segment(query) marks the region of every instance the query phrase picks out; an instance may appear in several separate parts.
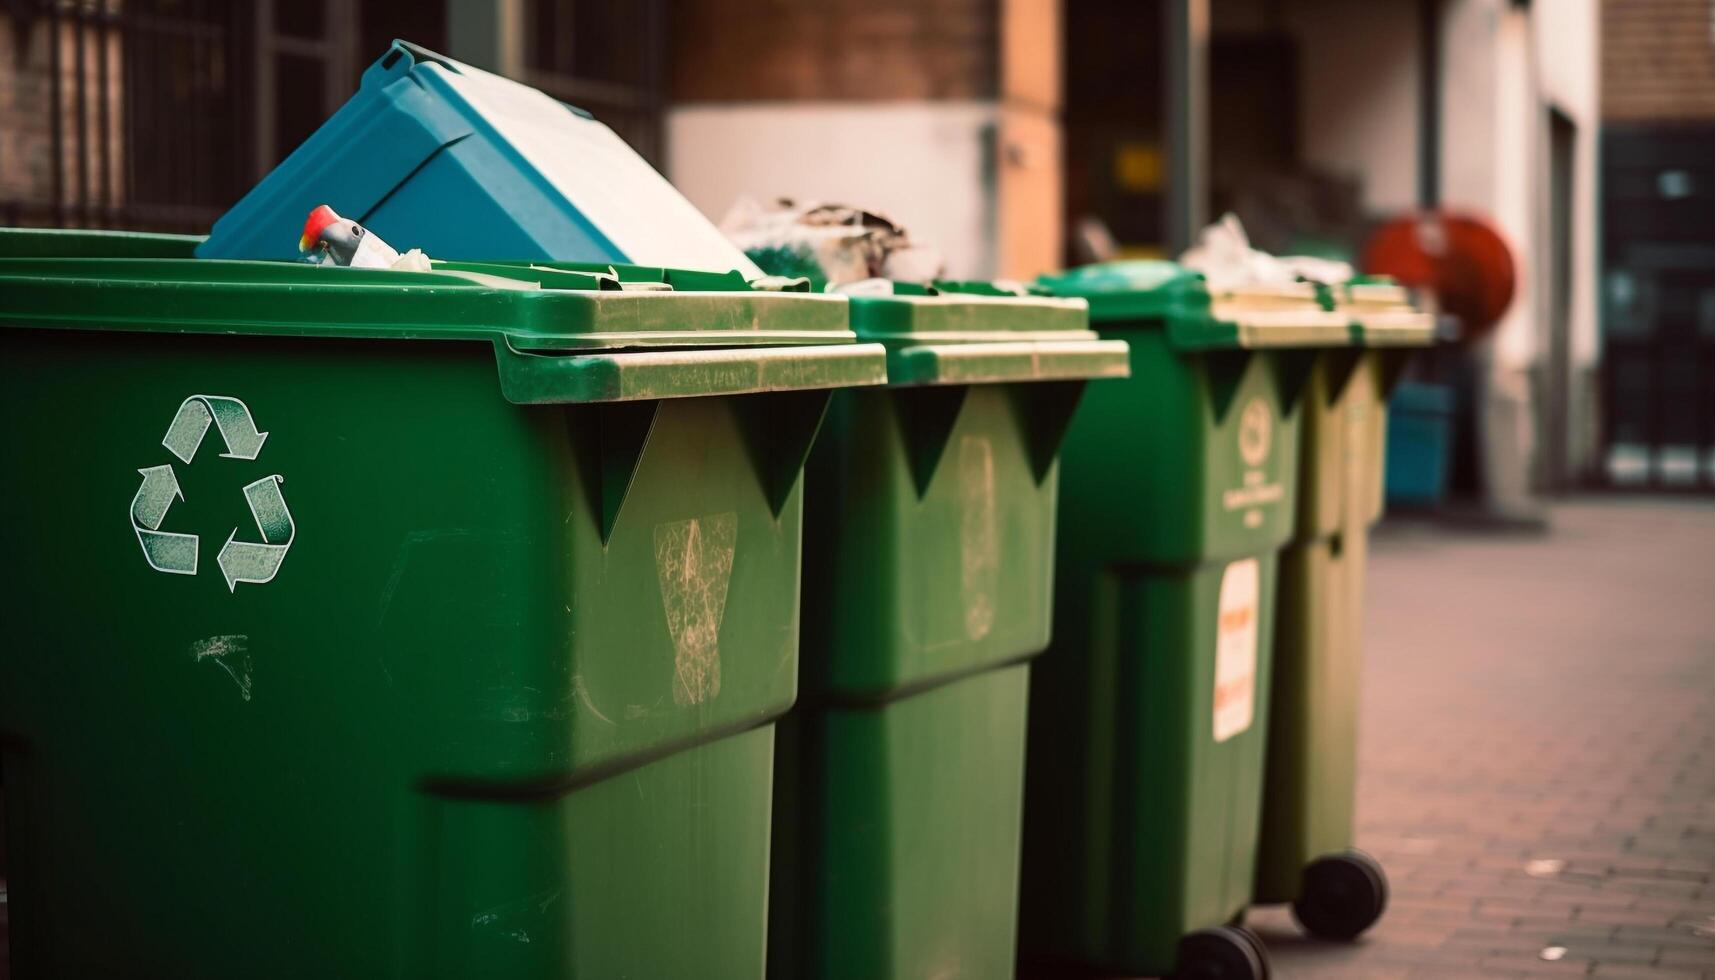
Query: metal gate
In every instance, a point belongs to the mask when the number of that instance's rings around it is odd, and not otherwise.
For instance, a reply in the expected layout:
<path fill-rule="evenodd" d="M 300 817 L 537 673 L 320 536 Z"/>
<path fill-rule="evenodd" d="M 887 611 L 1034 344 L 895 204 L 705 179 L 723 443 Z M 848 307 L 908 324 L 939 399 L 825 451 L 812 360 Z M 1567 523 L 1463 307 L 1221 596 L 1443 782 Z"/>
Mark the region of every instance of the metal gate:
<path fill-rule="evenodd" d="M 434 49 L 446 49 L 448 0 L 29 0 L 2 0 L 0 9 L 0 91 L 0 224 L 201 232 L 348 98 L 367 64 L 400 36 Z M 615 4 L 561 0 L 527 0 L 525 48 L 519 60 L 530 83 L 593 111 L 651 160 L 660 160 L 666 29 L 663 0 Z"/>
<path fill-rule="evenodd" d="M 1606 482 L 1615 487 L 1715 491 L 1715 126 L 1666 126 L 1607 127 L 1602 138 L 1604 260 L 1602 406 Z"/>
<path fill-rule="evenodd" d="M 245 5 L 213 0 L 91 0 L 51 2 L 12 3 L 6 10 L 13 57 L 10 159 L 0 163 L 11 175 L 0 192 L 0 220 L 6 224 L 187 230 L 205 229 L 247 184 L 253 167 L 246 144 L 235 145 L 231 133 L 244 130 L 241 114 L 248 99 Z"/>

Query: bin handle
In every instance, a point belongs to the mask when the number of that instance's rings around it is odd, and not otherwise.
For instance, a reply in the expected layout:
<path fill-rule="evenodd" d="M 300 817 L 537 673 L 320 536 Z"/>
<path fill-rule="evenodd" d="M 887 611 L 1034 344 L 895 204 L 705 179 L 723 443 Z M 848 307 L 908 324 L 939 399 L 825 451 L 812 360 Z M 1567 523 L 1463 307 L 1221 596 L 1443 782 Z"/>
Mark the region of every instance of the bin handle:
<path fill-rule="evenodd" d="M 537 354 L 518 351 L 505 337 L 494 341 L 502 391 L 507 400 L 516 404 L 591 403 L 822 389 L 883 384 L 886 380 L 885 350 L 881 344 L 852 344 L 731 348 L 702 348 L 567 355 Z"/>
<path fill-rule="evenodd" d="M 895 349 L 889 354 L 889 378 L 893 385 L 941 385 L 1078 380 L 1127 377 L 1130 373 L 1128 343 L 1117 340 L 1010 342 L 912 345 Z"/>

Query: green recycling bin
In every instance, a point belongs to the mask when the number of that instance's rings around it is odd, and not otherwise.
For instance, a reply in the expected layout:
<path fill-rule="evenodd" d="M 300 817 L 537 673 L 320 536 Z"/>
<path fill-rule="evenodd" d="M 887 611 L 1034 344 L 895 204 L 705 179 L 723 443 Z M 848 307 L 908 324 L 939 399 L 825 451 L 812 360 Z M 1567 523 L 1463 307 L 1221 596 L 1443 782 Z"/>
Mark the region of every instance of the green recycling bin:
<path fill-rule="evenodd" d="M 1054 642 L 1032 676 L 1020 946 L 1024 960 L 1046 968 L 1073 963 L 1124 973 L 1263 976 L 1267 954 L 1249 931 L 1228 926 L 1251 901 L 1261 797 L 1279 550 L 1292 536 L 1298 480 L 1298 431 L 1304 391 L 1321 350 L 1350 343 L 1346 318 L 1323 309 L 1309 286 L 1212 298 L 1201 277 L 1169 262 L 1142 262 L 1080 268 L 1046 281 L 1056 294 L 1086 297 L 1101 335 L 1131 342 L 1131 380 L 1092 387 L 1074 417 L 1062 449 L 1062 493 Z"/>
<path fill-rule="evenodd" d="M 1028 661 L 1049 642 L 1058 444 L 1087 380 L 1127 374 L 1127 346 L 1090 333 L 1085 302 L 1031 295 L 984 284 L 894 285 L 889 295 L 851 297 L 852 324 L 860 339 L 880 341 L 888 348 L 888 387 L 837 393 L 810 463 L 806 516 L 803 681 L 801 702 L 780 726 L 769 941 L 771 978 L 1008 976 L 1014 964 Z"/>
<path fill-rule="evenodd" d="M 209 259 L 0 258 L 0 405 L 17 424 L 6 457 L 13 515 L 0 534 L 11 568 L 3 600 L 9 639 L 0 655 L 0 754 L 5 790 L 12 965 L 18 975 L 760 977 L 763 973 L 774 723 L 795 699 L 803 460 L 832 388 L 885 381 L 884 349 L 854 342 L 843 297 L 750 291 L 735 277 L 591 274 L 545 268 L 443 264 L 426 274 Z"/>
<path fill-rule="evenodd" d="M 1403 289 L 1383 282 L 1361 282 L 1335 288 L 1335 307 L 1350 318 L 1359 345 L 1318 359 L 1307 389 L 1302 426 L 1297 532 L 1282 555 L 1264 809 L 1257 868 L 1256 901 L 1264 903 L 1292 902 L 1299 923 L 1313 935 L 1350 940 L 1371 926 L 1385 910 L 1388 886 L 1380 865 L 1353 846 L 1363 587 L 1370 525 L 1382 515 L 1387 399 L 1413 350 L 1432 340 L 1432 318 L 1413 310 Z"/>

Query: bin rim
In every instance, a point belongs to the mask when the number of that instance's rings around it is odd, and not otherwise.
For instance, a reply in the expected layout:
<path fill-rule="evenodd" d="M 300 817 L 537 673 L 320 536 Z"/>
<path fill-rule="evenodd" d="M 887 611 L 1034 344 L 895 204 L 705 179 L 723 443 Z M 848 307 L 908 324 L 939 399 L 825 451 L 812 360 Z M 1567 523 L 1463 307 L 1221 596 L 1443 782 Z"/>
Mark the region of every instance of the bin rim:
<path fill-rule="evenodd" d="M 575 350 L 652 347 L 737 347 L 856 343 L 845 297 L 747 288 L 739 278 L 697 273 L 730 288 L 637 290 L 613 275 L 573 271 L 535 263 L 437 263 L 430 272 L 358 269 L 262 260 L 123 258 L 0 258 L 0 327 L 382 339 L 503 339 L 516 350 Z"/>
<path fill-rule="evenodd" d="M 1199 273 L 1165 260 L 1137 260 L 1088 265 L 1038 277 L 1036 283 L 1054 296 L 1083 298 L 1088 303 L 1091 322 L 1118 326 L 1128 322 L 1164 319 L 1187 306 L 1207 308 L 1209 297 L 1203 277 Z"/>
<path fill-rule="evenodd" d="M 1435 341 L 1435 322 L 1434 315 L 1407 309 L 1372 312 L 1352 312 L 1352 320 L 1360 343 L 1366 347 L 1429 347 Z"/>
<path fill-rule="evenodd" d="M 865 339 L 889 343 L 1047 341 L 1077 338 L 1094 340 L 1097 335 L 1089 328 L 1088 303 L 1080 298 L 1058 298 L 1032 295 L 998 296 L 935 291 L 921 294 L 870 295 L 847 294 L 853 331 Z"/>
<path fill-rule="evenodd" d="M 0 231 L 0 259 L 17 258 L 192 258 L 196 247 L 205 239 L 198 235 L 94 229 L 66 229 L 3 227 Z"/>
<path fill-rule="evenodd" d="M 1039 277 L 1038 281 L 1056 295 L 1084 297 L 1090 304 L 1090 319 L 1107 331 L 1165 328 L 1167 342 L 1175 349 L 1187 353 L 1232 349 L 1336 347 L 1353 345 L 1358 339 L 1347 316 L 1327 311 L 1318 300 L 1314 284 L 1291 284 L 1257 291 L 1227 290 L 1213 296 L 1204 277 L 1196 271 L 1162 260 L 1141 260 L 1085 266 L 1059 274 Z M 1290 301 L 1273 307 L 1267 303 L 1269 293 L 1289 293 Z"/>
<path fill-rule="evenodd" d="M 1435 315 L 1418 310 L 1413 304 L 1410 290 L 1387 276 L 1360 276 L 1330 288 L 1331 307 L 1350 316 L 1363 347 L 1423 347 L 1432 345 L 1435 338 Z"/>
<path fill-rule="evenodd" d="M 852 327 L 861 340 L 887 345 L 890 385 L 907 386 L 1083 380 L 1129 376 L 1129 346 L 1122 341 L 1105 341 L 1089 327 L 1088 304 L 1083 298 L 1052 297 L 1037 289 L 999 282 L 938 280 L 926 283 L 892 283 L 890 293 L 849 293 Z"/>
<path fill-rule="evenodd" d="M 1357 343 L 1360 337 L 1346 316 L 1324 310 L 1276 310 L 1234 311 L 1223 316 L 1175 314 L 1167 319 L 1166 331 L 1169 344 L 1176 350 L 1190 353 L 1232 349 L 1244 350 L 1347 347 Z"/>

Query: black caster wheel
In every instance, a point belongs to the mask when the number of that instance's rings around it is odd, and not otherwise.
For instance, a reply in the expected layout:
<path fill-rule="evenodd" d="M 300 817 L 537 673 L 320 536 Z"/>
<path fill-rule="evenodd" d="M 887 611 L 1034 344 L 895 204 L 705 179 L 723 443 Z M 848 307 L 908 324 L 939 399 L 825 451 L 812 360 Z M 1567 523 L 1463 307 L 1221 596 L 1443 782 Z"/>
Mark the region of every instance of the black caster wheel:
<path fill-rule="evenodd" d="M 1354 849 L 1318 858 L 1304 869 L 1299 899 L 1293 905 L 1293 915 L 1306 932 L 1319 938 L 1342 941 L 1354 939 L 1372 926 L 1385 911 L 1388 895 L 1387 881 L 1381 866 L 1367 854 Z"/>
<path fill-rule="evenodd" d="M 1263 976 L 1266 980 L 1272 973 L 1268 950 L 1263 940 L 1256 932 L 1241 924 L 1235 923 L 1229 927 L 1235 930 L 1240 936 L 1251 945 L 1263 967 Z M 1242 921 L 1243 912 L 1239 916 Z"/>
<path fill-rule="evenodd" d="M 1243 927 L 1219 926 L 1190 933 L 1183 937 L 1178 944 L 1175 980 L 1270 980 L 1271 973 L 1268 958 L 1260 939 Z"/>

